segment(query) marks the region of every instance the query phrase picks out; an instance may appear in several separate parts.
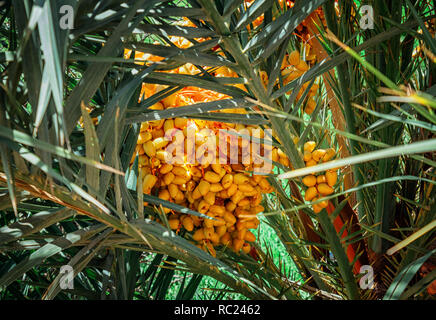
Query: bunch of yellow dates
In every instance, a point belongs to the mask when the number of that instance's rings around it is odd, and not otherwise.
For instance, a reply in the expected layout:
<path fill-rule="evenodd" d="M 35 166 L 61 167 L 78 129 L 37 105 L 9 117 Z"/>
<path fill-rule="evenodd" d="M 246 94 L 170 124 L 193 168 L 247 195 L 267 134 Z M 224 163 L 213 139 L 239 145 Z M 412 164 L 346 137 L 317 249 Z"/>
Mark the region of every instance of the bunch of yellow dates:
<path fill-rule="evenodd" d="M 214 219 L 202 218 L 198 216 L 179 213 L 164 209 L 167 214 L 170 228 L 176 230 L 183 228 L 192 234 L 192 238 L 198 246 L 215 256 L 214 246 L 223 245 L 231 248 L 236 252 L 242 250 L 247 253 L 251 250 L 250 242 L 255 241 L 255 236 L 250 229 L 257 229 L 259 221 L 256 215 L 265 209 L 260 205 L 262 198 L 262 194 L 273 192 L 273 188 L 264 176 L 245 173 L 256 168 L 256 165 L 250 157 L 248 163 L 243 164 L 242 157 L 245 143 L 243 138 L 238 138 L 238 163 L 220 163 L 219 158 L 212 162 L 192 163 L 186 160 L 189 147 L 188 132 L 187 128 L 195 128 L 195 145 L 192 146 L 198 154 L 203 147 L 208 134 L 214 134 L 217 124 L 221 128 L 233 125 L 214 122 L 176 118 L 149 122 L 142 124 L 135 155 L 139 154 L 139 166 L 143 183 L 143 192 L 147 194 L 154 193 L 160 198 L 189 208 Z M 168 157 L 166 148 L 170 142 L 163 134 L 176 127 L 184 132 L 182 144 L 187 147 L 181 161 L 169 163 L 164 160 Z M 234 125 L 233 130 L 243 127 L 249 131 L 253 126 Z M 271 147 L 272 153 L 277 154 L 276 148 Z"/>
<path fill-rule="evenodd" d="M 306 61 L 302 60 L 300 57 L 300 53 L 296 50 L 294 50 L 286 57 L 282 64 L 282 69 L 281 73 L 283 78 L 283 84 L 285 85 L 303 75 L 305 72 L 309 70 L 309 66 Z M 304 112 L 309 115 L 315 110 L 316 105 L 315 96 L 319 88 L 318 84 L 313 84 L 306 98 L 306 107 L 304 108 Z M 299 100 L 305 91 L 309 84 L 308 81 L 302 85 L 295 99 Z"/>
<path fill-rule="evenodd" d="M 262 194 L 274 191 L 264 175 L 272 172 L 273 166 L 258 174 L 250 174 L 263 166 L 255 161 L 255 157 L 246 153 L 255 143 L 251 142 L 251 136 L 268 139 L 262 129 L 256 126 L 181 118 L 174 118 L 150 121 L 142 123 L 135 152 L 130 163 L 138 156 L 144 194 L 153 194 L 164 200 L 181 205 L 213 218 L 209 219 L 193 215 L 185 214 L 164 208 L 171 229 L 178 231 L 184 229 L 197 246 L 215 256 L 215 246 L 225 246 L 237 252 L 241 251 L 248 253 L 251 249 L 250 243 L 256 240 L 254 231 L 260 223 L 256 215 L 264 210 L 261 204 Z M 224 99 L 229 97 L 216 92 L 195 87 L 187 87 L 167 97 L 150 107 L 151 110 L 161 110 L 199 103 Z M 261 144 L 260 156 L 267 156 L 289 166 L 289 160 L 283 152 L 269 144 Z M 196 155 L 204 153 L 204 144 L 211 139 L 216 139 L 215 161 L 199 161 Z M 147 98 L 162 90 L 166 86 L 151 84 L 143 84 L 140 99 Z M 194 74 L 199 72 L 194 65 L 188 63 L 169 72 L 184 74 Z M 219 134 L 220 130 L 238 133 L 245 130 L 245 137 L 237 136 L 235 141 L 229 136 L 224 136 L 225 142 Z M 234 72 L 224 66 L 215 70 L 215 76 L 237 76 Z M 175 155 L 176 147 L 171 154 L 168 150 L 169 144 L 174 144 L 178 138 L 178 145 L 183 145 L 183 155 Z M 236 142 L 236 162 L 229 161 L 232 157 L 231 141 Z M 227 147 L 223 163 L 219 158 L 223 142 Z M 246 113 L 245 109 L 229 109 L 221 111 L 228 113 Z M 175 129 L 179 133 L 172 140 L 168 138 L 167 133 Z M 190 151 L 195 153 L 194 161 L 188 161 Z M 194 141 L 188 137 L 190 130 L 194 132 Z M 154 61 L 155 57 L 148 55 L 144 59 Z M 172 157 L 178 161 L 169 162 L 165 160 Z M 241 89 L 245 90 L 242 84 L 234 84 Z M 143 56 L 135 53 L 135 57 Z"/>
<path fill-rule="evenodd" d="M 334 187 L 338 179 L 337 170 L 327 170 L 327 171 L 316 176 L 312 175 L 305 176 L 302 181 L 304 185 L 309 188 L 305 191 L 305 201 L 316 201 L 321 198 L 330 195 L 334 192 Z M 316 141 L 309 141 L 304 144 L 304 160 L 307 167 L 314 166 L 320 163 L 329 161 L 337 154 L 333 148 L 323 149 L 315 149 L 316 145 Z M 328 201 L 325 200 L 312 205 L 313 210 L 316 214 L 328 206 Z"/>
<path fill-rule="evenodd" d="M 283 79 L 283 85 L 286 85 L 291 82 L 302 76 L 306 72 L 310 69 L 309 64 L 306 62 L 309 56 L 312 56 L 313 61 L 315 59 L 314 55 L 306 55 L 306 60 L 301 59 L 299 51 L 295 50 L 288 54 L 284 56 L 281 67 L 281 75 Z M 305 106 L 303 112 L 309 115 L 312 114 L 316 107 L 316 102 L 315 97 L 318 91 L 319 87 L 318 83 L 314 83 L 310 88 L 308 93 L 302 106 Z M 298 100 L 302 97 L 310 82 L 305 82 L 301 87 L 298 92 L 295 98 Z M 264 86 L 266 89 L 268 82 L 268 76 L 265 71 L 261 71 L 260 75 Z M 310 47 L 310 45 L 306 44 L 306 47 Z M 278 83 L 278 78 L 275 82 Z"/>

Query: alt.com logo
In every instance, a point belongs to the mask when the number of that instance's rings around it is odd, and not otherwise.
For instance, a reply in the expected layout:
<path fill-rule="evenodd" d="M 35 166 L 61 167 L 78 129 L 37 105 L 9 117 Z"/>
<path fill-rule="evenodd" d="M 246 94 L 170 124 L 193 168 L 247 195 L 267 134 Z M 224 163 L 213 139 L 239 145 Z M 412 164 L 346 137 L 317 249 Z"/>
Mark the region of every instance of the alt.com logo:
<path fill-rule="evenodd" d="M 363 274 L 359 281 L 359 285 L 362 290 L 366 290 L 367 289 L 371 290 L 375 288 L 374 281 L 374 272 L 373 268 L 369 265 L 362 265 L 359 271 L 360 274 Z"/>
<path fill-rule="evenodd" d="M 74 27 L 74 10 L 72 6 L 70 5 L 64 5 L 60 7 L 60 9 L 59 13 L 63 15 L 60 19 L 59 24 L 61 29 L 64 30 L 72 30 Z"/>
<path fill-rule="evenodd" d="M 369 29 L 374 29 L 374 17 L 373 8 L 370 4 L 361 6 L 359 11 L 361 15 L 361 17 L 359 22 L 360 28 L 364 30 Z M 68 30 L 66 29 L 72 30 L 74 27 L 74 8 L 70 5 L 62 5 L 60 9 L 59 13 L 63 15 L 60 20 L 59 25 L 62 30 Z"/>
<path fill-rule="evenodd" d="M 73 289 L 74 289 L 74 281 L 73 283 L 74 277 L 74 272 L 73 268 L 69 265 L 63 265 L 60 269 L 60 273 L 61 277 L 60 280 L 59 285 L 62 290 Z"/>
<path fill-rule="evenodd" d="M 360 28 L 364 30 L 369 29 L 374 29 L 374 18 L 373 7 L 369 5 L 364 5 L 362 6 L 361 6 L 359 11 L 361 15 L 361 17 L 359 22 Z"/>

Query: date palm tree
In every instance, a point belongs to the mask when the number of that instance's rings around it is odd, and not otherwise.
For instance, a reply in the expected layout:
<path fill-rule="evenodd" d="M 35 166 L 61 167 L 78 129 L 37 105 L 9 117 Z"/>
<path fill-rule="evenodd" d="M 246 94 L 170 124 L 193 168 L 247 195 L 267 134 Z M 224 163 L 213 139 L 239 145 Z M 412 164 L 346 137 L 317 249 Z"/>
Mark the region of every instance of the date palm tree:
<path fill-rule="evenodd" d="M 193 299 L 205 275 L 225 286 L 215 289 L 217 299 L 236 293 L 247 299 L 434 299 L 436 272 L 434 231 L 436 211 L 435 168 L 436 158 L 435 75 L 435 3 L 427 0 L 368 1 L 198 0 L 171 1 L 153 0 L 50 0 L 2 0 L 0 36 L 0 157 L 0 299 L 166 299 Z M 195 214 L 198 213 L 137 190 L 138 172 L 137 160 L 131 164 L 142 122 L 177 117 L 247 124 L 272 128 L 293 169 L 278 165 L 269 179 L 276 191 L 264 197 L 260 223 L 273 229 L 278 240 L 297 270 L 299 279 L 291 278 L 283 260 L 277 260 L 269 242 L 255 242 L 255 254 L 236 253 L 221 247 L 215 257 L 193 245 L 186 234 L 173 232 L 165 223 L 158 223 L 154 217 L 162 217 L 163 208 Z M 228 95 L 226 103 L 247 109 L 247 115 L 213 112 L 224 107 L 215 102 L 176 108 L 171 113 L 149 109 L 157 102 L 189 85 Z M 303 176 L 341 167 L 341 175 L 334 194 L 318 201 L 328 200 L 330 206 L 316 213 L 304 197 Z M 288 82 L 281 71 L 283 58 L 297 49 L 304 58 L 309 47 L 312 53 L 310 69 Z M 303 159 L 303 144 L 312 139 L 319 147 L 339 149 L 339 159 L 307 168 Z M 162 60 L 143 64 L 123 56 L 125 49 L 159 56 Z M 361 5 L 373 7 L 374 29 L 361 29 Z M 63 289 L 60 267 L 70 265 L 75 277 L 73 289 Z M 202 71 L 192 76 L 164 72 L 190 62 Z M 164 89 L 139 102 L 143 82 L 163 85 Z M 303 112 L 309 92 L 316 82 L 316 106 L 310 115 Z M 225 65 L 239 76 L 233 78 L 216 78 L 213 71 Z M 183 50 L 171 44 L 171 35 L 189 40 L 193 45 Z M 71 18 L 68 12 L 73 12 L 74 29 L 59 23 Z M 189 20 L 195 27 L 176 24 L 182 19 Z M 228 84 L 244 84 L 246 91 Z M 373 283 L 366 282 L 373 274 Z"/>

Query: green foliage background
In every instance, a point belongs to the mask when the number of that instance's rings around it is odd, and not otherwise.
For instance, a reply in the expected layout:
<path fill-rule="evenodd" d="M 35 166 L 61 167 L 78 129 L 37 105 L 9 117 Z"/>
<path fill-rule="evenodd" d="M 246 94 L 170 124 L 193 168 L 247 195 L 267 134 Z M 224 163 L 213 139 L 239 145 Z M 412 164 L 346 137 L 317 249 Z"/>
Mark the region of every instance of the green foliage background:
<path fill-rule="evenodd" d="M 436 270 L 420 275 L 421 266 L 435 265 L 435 179 L 436 123 L 435 76 L 434 1 L 420 0 L 364 1 L 296 0 L 294 6 L 281 8 L 277 0 L 256 0 L 248 9 L 243 0 L 188 0 L 184 1 L 130 0 L 14 0 L 5 2 L 0 11 L 0 269 L 0 299 L 383 299 L 435 299 L 426 290 L 436 278 Z M 270 180 L 278 191 L 265 198 L 260 237 L 255 245 L 261 260 L 220 248 L 215 258 L 191 244 L 189 235 L 183 237 L 150 219 L 159 215 L 160 205 L 177 210 L 184 209 L 136 191 L 137 167 L 129 168 L 142 121 L 173 116 L 268 125 L 274 130 L 295 170 L 279 167 Z M 294 29 L 318 8 L 324 12 L 329 33 L 318 23 L 319 39 L 328 57 L 312 66 L 303 76 L 285 85 L 279 71 L 283 55 L 295 49 L 303 51 Z M 337 209 L 329 215 L 325 209 L 316 215 L 303 199 L 305 189 L 300 177 L 342 166 L 353 183 L 348 187 L 340 179 L 334 195 L 327 197 Z M 231 97 L 229 101 L 177 108 L 173 115 L 147 109 L 156 102 L 188 84 L 224 93 Z M 304 169 L 302 144 L 313 139 L 322 147 L 341 145 L 340 160 Z M 349 244 L 358 244 L 358 258 L 374 267 L 376 290 L 363 290 L 345 251 Z M 315 111 L 310 116 L 303 114 L 304 96 L 296 100 L 296 93 L 306 81 L 310 88 L 318 76 L 320 83 Z M 122 56 L 125 47 L 144 52 L 161 52 L 165 57 L 162 64 L 138 65 Z M 211 39 L 185 50 L 150 44 L 152 39 L 168 44 L 167 35 L 178 35 L 191 39 L 207 36 Z M 181 77 L 158 72 L 192 61 L 207 66 L 202 75 Z M 375 30 L 361 30 L 359 26 L 359 6 L 372 4 L 375 15 Z M 60 7 L 66 3 L 74 8 L 75 28 L 69 31 L 58 28 Z M 251 110 L 257 105 L 262 113 L 250 112 L 248 117 L 213 113 L 224 102 Z M 74 290 L 60 290 L 59 268 L 67 263 L 75 269 Z M 137 99 L 143 82 L 165 84 L 170 87 L 139 103 Z M 211 70 L 226 64 L 240 76 L 223 83 L 214 78 Z M 173 27 L 173 21 L 187 16 L 198 28 Z M 338 215 L 348 222 L 338 235 L 333 225 Z M 261 70 L 269 75 L 268 87 L 264 88 L 260 75 Z M 344 117 L 342 129 L 333 125 L 339 113 Z M 244 82 L 248 92 L 226 85 Z M 252 22 L 262 14 L 264 22 L 255 29 Z M 81 109 L 82 102 L 94 108 L 90 115 Z M 218 47 L 226 56 L 220 56 L 211 48 Z M 91 123 L 93 117 L 99 117 L 98 126 Z M 292 139 L 296 136 L 301 140 L 295 145 Z M 337 113 L 330 111 L 335 101 Z M 82 116 L 83 128 L 77 124 Z M 345 229 L 349 235 L 342 238 Z"/>

